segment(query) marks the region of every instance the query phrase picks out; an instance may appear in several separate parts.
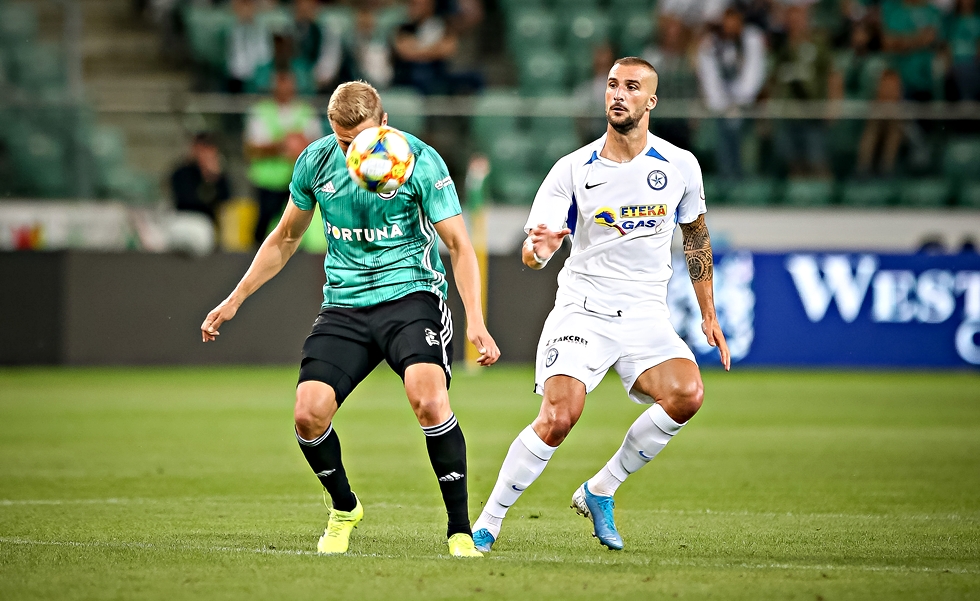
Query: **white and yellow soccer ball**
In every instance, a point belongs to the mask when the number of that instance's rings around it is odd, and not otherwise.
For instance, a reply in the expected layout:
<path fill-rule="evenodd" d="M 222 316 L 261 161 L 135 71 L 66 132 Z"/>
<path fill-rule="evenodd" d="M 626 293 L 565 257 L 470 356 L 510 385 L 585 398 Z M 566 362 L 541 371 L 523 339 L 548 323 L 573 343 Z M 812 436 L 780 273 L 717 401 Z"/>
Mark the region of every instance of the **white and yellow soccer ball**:
<path fill-rule="evenodd" d="M 411 175 L 415 164 L 415 156 L 407 139 L 399 130 L 388 126 L 380 126 L 364 129 L 354 138 L 349 147 L 346 157 L 346 165 L 351 177 L 359 186 L 372 193 L 391 194 L 407 181 Z"/>

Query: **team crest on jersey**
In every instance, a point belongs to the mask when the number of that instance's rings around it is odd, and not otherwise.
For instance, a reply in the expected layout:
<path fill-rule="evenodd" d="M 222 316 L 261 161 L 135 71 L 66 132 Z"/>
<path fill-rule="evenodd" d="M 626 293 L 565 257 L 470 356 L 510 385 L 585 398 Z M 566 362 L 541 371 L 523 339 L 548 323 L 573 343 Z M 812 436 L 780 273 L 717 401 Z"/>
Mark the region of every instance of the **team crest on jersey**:
<path fill-rule="evenodd" d="M 559 354 L 558 350 L 554 348 L 550 348 L 547 353 L 546 358 L 545 367 L 550 367 L 554 364 L 557 359 Z"/>
<path fill-rule="evenodd" d="M 647 179 L 648 184 L 653 190 L 658 191 L 664 189 L 667 184 L 667 178 L 665 173 L 660 170 L 654 170 L 649 173 Z"/>

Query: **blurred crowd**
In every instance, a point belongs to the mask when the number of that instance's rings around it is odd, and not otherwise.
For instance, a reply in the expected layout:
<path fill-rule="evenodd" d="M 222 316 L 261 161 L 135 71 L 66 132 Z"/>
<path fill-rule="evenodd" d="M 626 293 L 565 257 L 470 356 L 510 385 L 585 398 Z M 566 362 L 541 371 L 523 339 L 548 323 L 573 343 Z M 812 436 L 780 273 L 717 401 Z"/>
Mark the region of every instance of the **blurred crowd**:
<path fill-rule="evenodd" d="M 413 87 L 423 94 L 475 93 L 484 85 L 479 73 L 453 71 L 449 65 L 458 48 L 460 36 L 466 35 L 484 18 L 483 0 L 409 0 L 405 2 L 387 2 L 383 0 L 348 2 L 307 0 L 147 0 L 147 8 L 178 44 L 187 28 L 184 10 L 189 6 L 222 7 L 230 10 L 233 20 L 228 27 L 218 30 L 225 72 L 219 74 L 217 88 L 230 93 L 262 93 L 272 91 L 272 72 L 288 70 L 294 74 L 299 94 L 330 94 L 341 82 L 362 78 L 381 89 L 393 86 Z M 330 26 L 321 19 L 322 11 L 333 8 L 350 8 L 353 13 L 353 22 Z M 392 31 L 378 24 L 380 13 L 395 6 L 402 9 Z M 289 11 L 289 22 L 262 18 L 263 12 Z"/>

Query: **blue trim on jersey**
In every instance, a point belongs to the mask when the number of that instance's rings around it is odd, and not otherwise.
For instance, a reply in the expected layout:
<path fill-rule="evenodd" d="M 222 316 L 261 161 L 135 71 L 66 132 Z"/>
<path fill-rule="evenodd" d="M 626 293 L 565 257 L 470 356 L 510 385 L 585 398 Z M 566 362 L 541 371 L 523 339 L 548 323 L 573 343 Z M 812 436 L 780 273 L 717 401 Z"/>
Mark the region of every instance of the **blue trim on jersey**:
<path fill-rule="evenodd" d="M 586 166 L 598 160 L 598 156 L 597 151 L 593 151 L 593 152 L 590 158 L 586 164 L 585 163 Z"/>
<path fill-rule="evenodd" d="M 571 231 L 571 235 L 575 234 L 577 223 L 578 210 L 577 205 L 577 201 L 573 193 L 570 207 L 566 219 L 566 225 Z"/>
<path fill-rule="evenodd" d="M 665 162 L 670 162 L 665 158 L 661 154 L 657 151 L 652 146 L 646 154 L 647 156 L 659 159 Z"/>

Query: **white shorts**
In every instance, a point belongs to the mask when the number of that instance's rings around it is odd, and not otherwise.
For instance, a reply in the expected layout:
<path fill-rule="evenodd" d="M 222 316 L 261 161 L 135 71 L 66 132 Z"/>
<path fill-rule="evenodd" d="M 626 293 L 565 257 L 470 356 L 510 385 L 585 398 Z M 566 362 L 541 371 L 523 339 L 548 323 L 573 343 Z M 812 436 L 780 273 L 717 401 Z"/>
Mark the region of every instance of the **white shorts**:
<path fill-rule="evenodd" d="M 556 374 L 570 376 L 584 383 L 588 394 L 601 382 L 610 366 L 616 371 L 633 402 L 648 404 L 655 402 L 653 398 L 632 389 L 637 378 L 646 370 L 670 359 L 681 358 L 696 362 L 694 355 L 688 346 L 675 332 L 667 316 L 663 314 L 626 317 L 592 311 L 582 304 L 564 304 L 553 309 L 544 325 L 536 354 L 535 392 L 543 394 L 545 381 Z"/>

